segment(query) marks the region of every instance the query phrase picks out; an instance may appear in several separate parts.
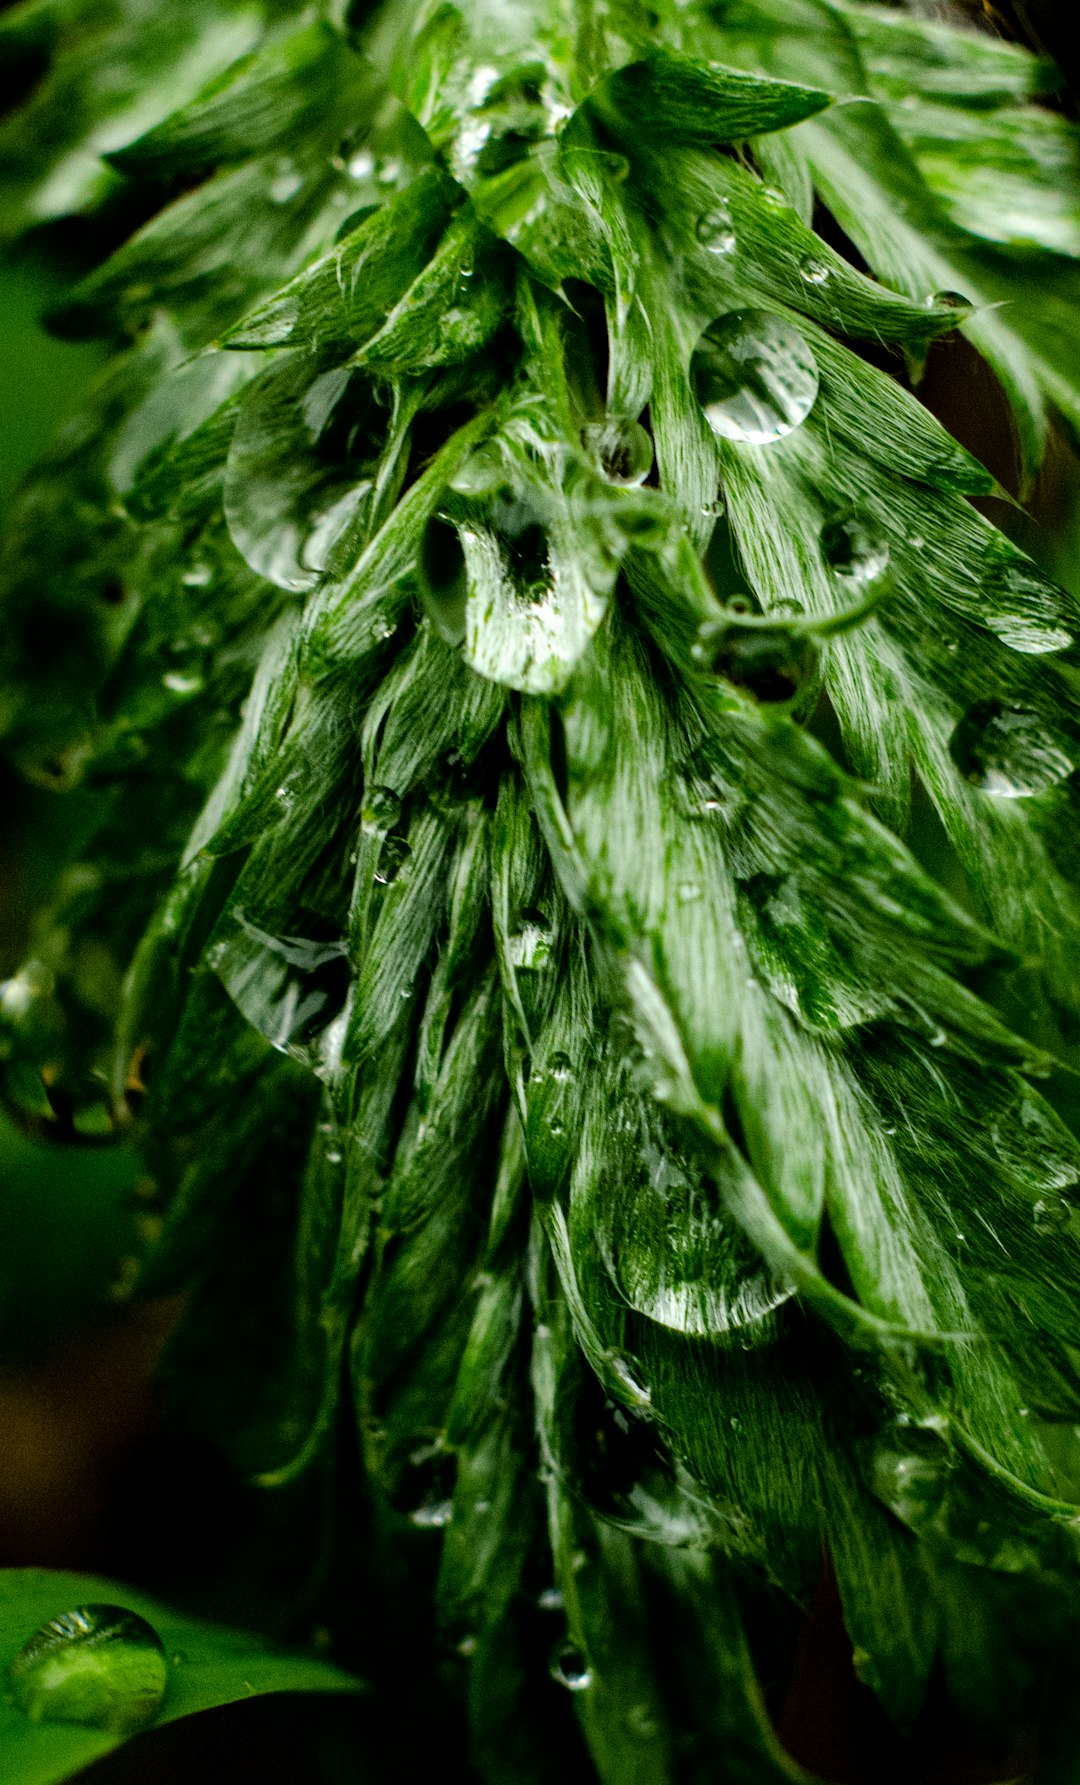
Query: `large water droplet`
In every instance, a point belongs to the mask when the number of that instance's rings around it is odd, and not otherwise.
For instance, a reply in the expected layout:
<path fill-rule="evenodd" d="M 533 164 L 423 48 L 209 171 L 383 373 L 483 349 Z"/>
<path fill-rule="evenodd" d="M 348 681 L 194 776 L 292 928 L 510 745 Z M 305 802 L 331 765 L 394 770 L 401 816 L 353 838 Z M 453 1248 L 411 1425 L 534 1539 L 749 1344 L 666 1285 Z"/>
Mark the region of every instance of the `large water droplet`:
<path fill-rule="evenodd" d="M 1070 1205 L 1061 1197 L 1051 1197 L 1038 1199 L 1033 1206 L 1033 1214 L 1035 1229 L 1040 1235 L 1049 1236 L 1062 1232 L 1069 1223 L 1072 1212 Z"/>
<path fill-rule="evenodd" d="M 467 576 L 464 553 L 456 526 L 444 516 L 435 515 L 429 521 L 422 537 L 419 559 L 419 582 L 423 604 L 437 632 L 450 644 L 459 646 L 466 636 Z"/>
<path fill-rule="evenodd" d="M 641 424 L 631 419 L 613 417 L 602 423 L 589 425 L 585 430 L 585 444 L 598 458 L 605 475 L 610 481 L 623 486 L 635 486 L 643 483 L 651 472 L 653 461 L 653 445 L 651 437 Z"/>
<path fill-rule="evenodd" d="M 701 336 L 690 363 L 691 384 L 713 431 L 725 438 L 758 446 L 787 436 L 807 418 L 817 397 L 819 382 L 817 366 L 808 344 L 793 325 L 766 311 L 749 309 L 730 313 L 714 322 Z"/>
<path fill-rule="evenodd" d="M 942 1507 L 952 1466 L 951 1454 L 935 1432 L 917 1427 L 898 1428 L 879 1444 L 872 1458 L 871 1480 L 874 1493 L 910 1528 L 919 1531 L 933 1523 Z"/>
<path fill-rule="evenodd" d="M 986 604 L 984 624 L 1011 649 L 1029 655 L 1048 654 L 1064 650 L 1074 642 L 1072 629 L 1072 603 L 1068 595 L 1021 558 L 1005 557 L 987 564 L 983 577 Z"/>
<path fill-rule="evenodd" d="M 9 1667 L 9 1698 L 34 1722 L 74 1722 L 123 1735 L 130 1734 L 153 1721 L 161 1705 L 167 1684 L 167 1665 L 162 1643 L 151 1625 L 135 1613 L 113 1605 L 89 1604 L 60 1614 L 35 1631 Z"/>
<path fill-rule="evenodd" d="M 550 1668 L 552 1678 L 571 1691 L 580 1692 L 588 1689 L 592 1682 L 592 1673 L 587 1661 L 579 1649 L 571 1643 L 563 1642 L 557 1646 L 553 1653 Z"/>
<path fill-rule="evenodd" d="M 708 252 L 721 257 L 729 254 L 736 248 L 736 235 L 730 210 L 726 202 L 719 200 L 698 218 L 695 227 L 695 236 L 700 245 Z"/>
<path fill-rule="evenodd" d="M 966 781 L 1001 799 L 1036 796 L 1064 780 L 1072 773 L 1074 764 L 1063 748 L 1049 735 L 1042 720 L 1034 711 L 994 700 L 976 702 L 963 717 L 950 740 L 950 751 Z"/>
<path fill-rule="evenodd" d="M 823 556 L 835 575 L 855 585 L 863 586 L 876 580 L 887 568 L 889 560 L 888 543 L 873 524 L 856 515 L 837 518 L 826 524 L 821 533 L 821 548 Z"/>

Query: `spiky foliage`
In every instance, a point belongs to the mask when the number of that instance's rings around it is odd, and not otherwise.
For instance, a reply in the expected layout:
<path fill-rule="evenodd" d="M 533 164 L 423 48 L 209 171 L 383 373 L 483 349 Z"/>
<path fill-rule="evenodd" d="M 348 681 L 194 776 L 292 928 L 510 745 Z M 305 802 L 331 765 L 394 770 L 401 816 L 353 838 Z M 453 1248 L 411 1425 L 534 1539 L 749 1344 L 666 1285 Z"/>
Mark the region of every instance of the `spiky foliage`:
<path fill-rule="evenodd" d="M 990 364 L 1010 402 L 1025 483 L 1044 456 L 1048 411 L 1080 428 L 1080 189 L 1075 128 L 1039 102 L 1055 73 L 1019 48 L 875 7 L 818 0 L 388 5 L 370 19 L 339 4 L 29 0 L 0 21 L 0 46 L 49 66 L 0 139 L 12 230 L 77 210 L 148 219 L 72 293 L 60 323 L 116 333 L 115 363 L 18 502 L 4 555 L 6 748 L 29 775 L 94 790 L 94 832 L 41 924 L 34 961 L 10 990 L 9 1096 L 83 1134 L 136 1122 L 169 1212 L 144 1283 L 192 1282 L 187 1393 L 270 1491 L 361 1446 L 376 1541 L 438 1550 L 437 1616 L 459 1650 L 477 1764 L 490 1779 L 549 1780 L 566 1765 L 530 1620 L 544 1584 L 556 1665 L 604 1781 L 793 1779 L 755 1687 L 733 1583 L 738 1572 L 804 1599 L 828 1546 L 860 1672 L 901 1727 L 915 1718 L 939 1658 L 955 1701 L 991 1728 L 1023 1722 L 1052 1676 L 1064 1721 L 1043 1749 L 1046 1780 L 1075 1777 L 1067 1708 L 1078 1615 L 1076 1512 L 1047 1458 L 1044 1433 L 1080 1417 L 1080 1146 L 1033 1085 L 1080 1007 L 1075 770 L 1080 743 L 1075 604 L 973 505 L 995 482 L 911 394 L 934 338 L 959 330 Z M 906 846 L 912 791 L 952 848 L 951 894 Z M 973 989 L 1007 966 L 1022 1036 Z"/>

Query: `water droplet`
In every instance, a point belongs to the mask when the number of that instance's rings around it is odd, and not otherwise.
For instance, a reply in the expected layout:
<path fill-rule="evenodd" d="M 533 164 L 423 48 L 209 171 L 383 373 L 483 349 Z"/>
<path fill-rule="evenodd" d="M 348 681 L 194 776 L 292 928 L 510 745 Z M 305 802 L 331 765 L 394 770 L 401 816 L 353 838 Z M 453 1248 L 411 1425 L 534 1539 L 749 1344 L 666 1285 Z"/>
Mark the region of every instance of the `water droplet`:
<path fill-rule="evenodd" d="M 649 1739 L 657 1733 L 658 1726 L 657 1719 L 648 1705 L 639 1703 L 631 1706 L 626 1713 L 627 1725 L 634 1735 L 642 1739 Z"/>
<path fill-rule="evenodd" d="M 1075 766 L 1065 751 L 1049 734 L 1036 712 L 993 699 L 975 703 L 962 718 L 950 741 L 950 753 L 966 780 L 989 794 L 1003 798 L 1020 798 L 1038 795 L 1068 778 Z"/>
<path fill-rule="evenodd" d="M 1068 1224 L 1071 1218 L 1072 1211 L 1070 1206 L 1062 1197 L 1038 1199 L 1033 1206 L 1034 1223 L 1037 1233 L 1047 1236 L 1061 1232 Z"/>
<path fill-rule="evenodd" d="M 610 481 L 623 486 L 638 486 L 646 480 L 653 465 L 653 442 L 646 429 L 635 420 L 614 417 L 604 422 L 587 426 L 584 432 L 586 446 L 598 458 L 605 475 Z"/>
<path fill-rule="evenodd" d="M 182 697 L 190 697 L 200 692 L 204 686 L 203 677 L 196 673 L 186 673 L 178 671 L 169 671 L 162 677 L 162 685 L 168 691 Z"/>
<path fill-rule="evenodd" d="M 303 184 L 303 178 L 292 159 L 282 156 L 275 164 L 274 170 L 269 189 L 270 200 L 276 204 L 285 204 L 299 191 Z"/>
<path fill-rule="evenodd" d="M 538 1595 L 537 1602 L 539 1609 L 546 1612 L 558 1612 L 564 1610 L 564 1597 L 561 1590 L 553 1585 L 546 1588 Z"/>
<path fill-rule="evenodd" d="M 746 627 L 724 620 L 704 622 L 690 651 L 693 659 L 736 686 L 744 688 L 758 700 L 767 703 L 783 703 L 795 698 L 813 674 L 818 660 L 817 646 L 809 633 Z"/>
<path fill-rule="evenodd" d="M 719 256 L 726 256 L 736 248 L 736 236 L 729 206 L 723 201 L 719 201 L 698 218 L 695 227 L 695 234 L 698 242 L 707 252 Z"/>
<path fill-rule="evenodd" d="M 703 897 L 703 890 L 699 882 L 687 881 L 679 884 L 677 888 L 677 894 L 678 904 L 683 905 L 698 901 Z"/>
<path fill-rule="evenodd" d="M 569 1055 L 561 1051 L 555 1051 L 546 1069 L 551 1079 L 558 1083 L 565 1083 L 571 1078 L 573 1068 Z"/>
<path fill-rule="evenodd" d="M 429 520 L 422 538 L 419 557 L 419 585 L 424 606 L 437 632 L 451 645 L 460 645 L 464 639 L 466 627 L 467 581 L 465 558 L 457 527 L 443 515 L 435 515 Z"/>
<path fill-rule="evenodd" d="M 592 1683 L 592 1674 L 587 1661 L 579 1649 L 571 1643 L 564 1642 L 558 1645 L 553 1653 L 550 1668 L 552 1678 L 572 1692 L 586 1691 Z"/>
<path fill-rule="evenodd" d="M 820 540 L 822 555 L 835 575 L 854 585 L 862 586 L 872 582 L 882 575 L 889 563 L 889 544 L 872 524 L 857 516 L 850 515 L 834 519 L 823 527 Z"/>
<path fill-rule="evenodd" d="M 830 279 L 832 270 L 826 261 L 811 255 L 803 256 L 799 264 L 800 277 L 808 284 L 814 286 L 824 285 Z"/>
<path fill-rule="evenodd" d="M 211 566 L 205 563 L 197 563 L 181 574 L 181 582 L 183 586 L 195 588 L 206 587 L 211 583 L 213 575 Z"/>
<path fill-rule="evenodd" d="M 511 965 L 518 970 L 538 970 L 546 965 L 550 959 L 552 946 L 552 929 L 545 916 L 537 911 L 527 911 L 522 914 L 520 927 L 507 938 L 507 954 Z"/>
<path fill-rule="evenodd" d="M 975 307 L 970 298 L 963 294 L 952 290 L 943 290 L 934 293 L 927 300 L 927 307 L 954 310 L 970 310 Z"/>
<path fill-rule="evenodd" d="M 1006 555 L 988 563 L 983 575 L 986 609 L 983 623 L 1010 649 L 1029 655 L 1051 654 L 1065 649 L 1073 643 L 1073 605 L 1068 595 L 1021 558 Z"/>
<path fill-rule="evenodd" d="M 412 1451 L 399 1471 L 392 1496 L 392 1504 L 417 1528 L 428 1530 L 442 1529 L 451 1523 L 456 1466 L 454 1455 L 437 1442 L 422 1445 Z"/>
<path fill-rule="evenodd" d="M 8 1675 L 10 1699 L 34 1722 L 73 1722 L 127 1736 L 155 1719 L 167 1688 L 167 1665 L 161 1641 L 152 1626 L 132 1611 L 113 1605 L 90 1604 L 62 1613 L 36 1630 L 11 1664 Z"/>
<path fill-rule="evenodd" d="M 880 1443 L 874 1452 L 871 1468 L 871 1482 L 874 1493 L 905 1523 L 917 1531 L 933 1522 L 944 1501 L 952 1461 L 949 1451 L 935 1431 L 906 1427 Z"/>
<path fill-rule="evenodd" d="M 374 156 L 370 149 L 364 148 L 352 155 L 347 163 L 347 170 L 351 178 L 358 181 L 368 180 L 374 176 L 376 164 Z"/>
<path fill-rule="evenodd" d="M 714 322 L 701 336 L 690 363 L 691 384 L 713 431 L 724 438 L 759 445 L 783 438 L 801 424 L 810 413 L 818 392 L 818 370 L 809 346 L 793 325 L 766 311 L 749 309 L 730 313 Z"/>
<path fill-rule="evenodd" d="M 770 185 L 764 185 L 761 190 L 760 197 L 769 208 L 786 210 L 791 208 L 787 195 L 780 188 Z"/>

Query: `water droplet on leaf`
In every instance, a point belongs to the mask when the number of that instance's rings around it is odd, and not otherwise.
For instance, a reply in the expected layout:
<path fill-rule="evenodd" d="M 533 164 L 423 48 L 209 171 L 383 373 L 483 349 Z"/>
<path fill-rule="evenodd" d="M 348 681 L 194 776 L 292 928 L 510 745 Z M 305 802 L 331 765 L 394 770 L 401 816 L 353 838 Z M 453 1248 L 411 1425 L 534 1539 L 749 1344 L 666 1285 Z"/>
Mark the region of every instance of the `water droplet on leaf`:
<path fill-rule="evenodd" d="M 736 248 L 736 236 L 729 206 L 724 201 L 719 201 L 699 217 L 695 226 L 696 239 L 705 250 L 717 256 L 725 256 Z"/>
<path fill-rule="evenodd" d="M 999 798 L 1021 798 L 1037 795 L 1067 779 L 1075 765 L 1062 747 L 1049 734 L 1039 716 L 1029 709 L 993 700 L 976 702 L 963 717 L 950 740 L 950 753 L 967 782 Z"/>
<path fill-rule="evenodd" d="M 808 254 L 800 261 L 799 270 L 801 278 L 808 284 L 815 286 L 826 284 L 831 276 L 831 269 L 826 261 Z"/>
<path fill-rule="evenodd" d="M 467 577 L 464 553 L 457 529 L 447 518 L 436 514 L 429 521 L 422 537 L 419 559 L 419 585 L 424 606 L 437 632 L 449 644 L 458 645 L 464 640 L 467 597 Z"/>
<path fill-rule="evenodd" d="M 580 1650 L 570 1643 L 560 1643 L 553 1653 L 550 1669 L 552 1678 L 571 1691 L 576 1692 L 587 1690 L 592 1682 L 591 1670 Z"/>
<path fill-rule="evenodd" d="M 690 362 L 690 383 L 712 429 L 723 438 L 760 446 L 788 435 L 807 418 L 816 400 L 819 383 L 817 366 L 808 344 L 793 325 L 766 311 L 748 309 L 724 315 L 703 332 Z"/>
<path fill-rule="evenodd" d="M 927 300 L 928 307 L 941 309 L 958 310 L 970 310 L 975 307 L 970 298 L 963 294 L 952 290 L 942 290 L 931 295 Z"/>
<path fill-rule="evenodd" d="M 556 1612 L 564 1610 L 564 1597 L 561 1590 L 553 1585 L 546 1588 L 538 1595 L 537 1602 L 539 1609 L 546 1612 Z"/>
<path fill-rule="evenodd" d="M 598 458 L 605 475 L 610 481 L 623 486 L 637 486 L 644 482 L 653 467 L 653 443 L 646 429 L 638 421 L 614 417 L 602 423 L 589 425 L 584 431 L 586 445 Z"/>
<path fill-rule="evenodd" d="M 1072 1211 L 1069 1204 L 1061 1197 L 1038 1199 L 1033 1206 L 1034 1223 L 1037 1233 L 1046 1236 L 1053 1235 L 1064 1230 L 1071 1218 Z"/>
<path fill-rule="evenodd" d="M 137 1614 L 117 1606 L 92 1604 L 59 1614 L 34 1632 L 12 1663 L 8 1674 L 10 1699 L 34 1722 L 73 1722 L 127 1736 L 154 1720 L 163 1701 L 167 1680 L 167 1666 L 162 1644 L 153 1627 Z"/>
<path fill-rule="evenodd" d="M 889 544 L 872 524 L 857 516 L 845 516 L 827 523 L 821 533 L 821 548 L 823 556 L 835 575 L 859 586 L 871 583 L 883 574 L 889 563 Z"/>

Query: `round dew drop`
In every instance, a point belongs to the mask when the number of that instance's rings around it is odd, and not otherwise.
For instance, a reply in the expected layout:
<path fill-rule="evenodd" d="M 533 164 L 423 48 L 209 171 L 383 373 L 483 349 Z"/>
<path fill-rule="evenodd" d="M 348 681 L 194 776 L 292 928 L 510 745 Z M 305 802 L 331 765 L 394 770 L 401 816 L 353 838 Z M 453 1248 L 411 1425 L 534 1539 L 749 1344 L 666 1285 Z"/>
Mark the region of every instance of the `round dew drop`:
<path fill-rule="evenodd" d="M 800 275 L 804 282 L 812 286 L 821 286 L 828 282 L 831 276 L 831 270 L 827 262 L 814 256 L 807 255 L 800 262 L 799 269 Z"/>
<path fill-rule="evenodd" d="M 861 586 L 874 582 L 883 574 L 889 563 L 889 545 L 870 523 L 857 516 L 847 516 L 828 523 L 822 530 L 820 542 L 823 557 L 836 576 L 854 585 Z"/>
<path fill-rule="evenodd" d="M 728 255 L 736 249 L 736 235 L 729 206 L 724 202 L 720 201 L 696 219 L 695 236 L 701 247 L 711 254 L 721 257 Z"/>
<path fill-rule="evenodd" d="M 1035 796 L 1066 780 L 1073 771 L 1074 762 L 1050 735 L 1036 712 L 994 700 L 976 702 L 961 719 L 950 741 L 950 753 L 967 782 L 998 798 L 1019 798 Z"/>
<path fill-rule="evenodd" d="M 592 1675 L 587 1660 L 573 1644 L 562 1643 L 554 1650 L 550 1669 L 552 1678 L 572 1692 L 580 1692 L 588 1689 L 592 1682 Z"/>
<path fill-rule="evenodd" d="M 11 1664 L 7 1684 L 11 1701 L 34 1722 L 71 1722 L 126 1736 L 148 1725 L 157 1717 L 167 1685 L 167 1664 L 161 1640 L 151 1625 L 137 1614 L 116 1605 L 89 1604 L 57 1615 L 34 1632 Z"/>
<path fill-rule="evenodd" d="M 613 417 L 602 423 L 590 424 L 584 431 L 585 445 L 598 458 L 605 476 L 613 483 L 626 487 L 640 486 L 648 478 L 653 462 L 653 442 L 647 430 L 635 420 Z"/>
<path fill-rule="evenodd" d="M 750 308 L 724 315 L 704 330 L 690 361 L 690 383 L 713 431 L 722 438 L 759 446 L 783 438 L 804 422 L 813 407 L 820 386 L 817 366 L 807 342 L 794 326 L 770 312 Z"/>

